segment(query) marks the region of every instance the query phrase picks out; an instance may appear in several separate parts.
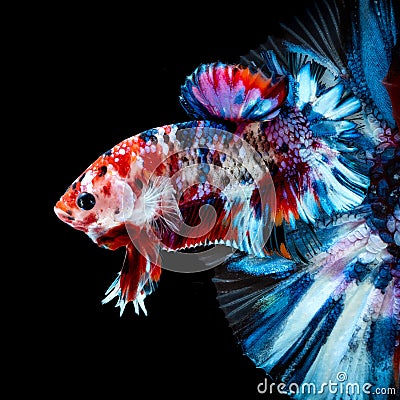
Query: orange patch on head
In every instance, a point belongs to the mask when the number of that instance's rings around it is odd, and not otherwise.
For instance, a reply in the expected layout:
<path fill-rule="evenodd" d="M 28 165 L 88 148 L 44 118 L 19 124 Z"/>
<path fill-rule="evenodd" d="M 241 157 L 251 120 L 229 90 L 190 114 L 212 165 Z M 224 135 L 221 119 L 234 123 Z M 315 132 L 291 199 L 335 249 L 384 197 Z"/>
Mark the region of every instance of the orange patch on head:
<path fill-rule="evenodd" d="M 67 212 L 69 211 L 69 207 L 67 207 L 65 203 L 62 201 L 58 201 L 55 206 L 58 209 L 63 210 L 61 211 Z"/>

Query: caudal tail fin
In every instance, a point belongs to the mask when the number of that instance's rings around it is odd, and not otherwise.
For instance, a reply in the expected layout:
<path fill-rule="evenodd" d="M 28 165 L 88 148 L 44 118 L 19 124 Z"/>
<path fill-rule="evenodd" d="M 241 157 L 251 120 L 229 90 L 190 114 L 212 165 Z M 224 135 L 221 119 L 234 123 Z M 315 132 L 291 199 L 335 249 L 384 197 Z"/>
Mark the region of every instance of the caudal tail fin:
<path fill-rule="evenodd" d="M 399 385 L 400 279 L 400 264 L 386 250 L 386 245 L 366 222 L 365 215 L 353 213 L 324 223 L 317 228 L 323 241 L 323 251 L 304 264 L 277 257 L 267 260 L 259 260 L 243 255 L 237 255 L 215 271 L 214 282 L 216 286 L 220 305 L 243 351 L 258 368 L 262 368 L 278 383 L 284 383 L 287 390 L 298 394 L 298 398 L 315 398 L 315 393 L 319 393 L 322 398 L 343 398 L 372 399 L 378 388 L 386 388 L 387 397 L 381 395 L 376 398 L 397 399 L 394 388 Z M 329 382 L 333 382 L 337 392 L 329 391 Z M 306 387 L 306 393 L 300 391 Z M 346 389 L 350 395 L 346 398 Z"/>

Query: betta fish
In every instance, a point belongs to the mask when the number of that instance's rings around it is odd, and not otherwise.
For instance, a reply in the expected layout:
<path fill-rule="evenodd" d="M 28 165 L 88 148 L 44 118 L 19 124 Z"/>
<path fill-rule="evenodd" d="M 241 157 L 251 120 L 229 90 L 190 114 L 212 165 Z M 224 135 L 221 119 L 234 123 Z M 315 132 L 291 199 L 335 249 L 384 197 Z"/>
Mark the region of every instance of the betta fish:
<path fill-rule="evenodd" d="M 146 312 L 144 299 L 155 290 L 164 268 L 187 272 L 213 268 L 218 301 L 244 354 L 275 381 L 287 385 L 313 384 L 317 388 L 332 379 L 347 383 L 370 383 L 374 388 L 399 386 L 400 334 L 400 166 L 398 38 L 398 8 L 390 1 L 357 0 L 346 2 L 332 0 L 317 2 L 300 17 L 285 25 L 281 36 L 268 37 L 261 46 L 231 65 L 220 61 L 199 65 L 184 81 L 181 88 L 180 103 L 188 115 L 188 121 L 174 122 L 133 135 L 102 154 L 76 179 L 56 203 L 54 209 L 57 217 L 75 229 L 83 231 L 99 246 L 112 250 L 125 247 L 126 255 L 120 272 L 106 293 L 104 304 L 115 298 L 122 314 L 127 304 L 132 301 L 136 313 Z"/>

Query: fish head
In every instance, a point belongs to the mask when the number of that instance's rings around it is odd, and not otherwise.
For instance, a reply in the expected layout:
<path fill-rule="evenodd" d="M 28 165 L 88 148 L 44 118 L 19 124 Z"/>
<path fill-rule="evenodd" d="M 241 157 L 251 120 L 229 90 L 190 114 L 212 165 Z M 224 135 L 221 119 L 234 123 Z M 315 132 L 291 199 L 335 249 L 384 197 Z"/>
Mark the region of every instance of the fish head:
<path fill-rule="evenodd" d="M 84 232 L 98 245 L 106 248 L 113 249 L 127 245 L 130 239 L 140 232 L 145 222 L 131 217 L 135 210 L 137 215 L 140 211 L 137 207 L 141 200 L 141 182 L 139 178 L 141 168 L 136 157 L 138 153 L 138 144 L 128 140 L 117 145 L 102 155 L 93 163 L 68 187 L 66 191 L 56 203 L 54 207 L 54 211 L 58 218 L 73 228 Z M 127 230 L 127 224 L 129 224 L 129 234 Z"/>

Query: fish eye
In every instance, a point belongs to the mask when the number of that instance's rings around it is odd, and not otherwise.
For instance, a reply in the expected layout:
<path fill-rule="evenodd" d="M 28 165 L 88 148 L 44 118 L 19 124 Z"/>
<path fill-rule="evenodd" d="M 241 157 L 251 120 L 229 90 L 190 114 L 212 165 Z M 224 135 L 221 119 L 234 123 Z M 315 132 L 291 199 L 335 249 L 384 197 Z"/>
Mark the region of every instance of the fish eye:
<path fill-rule="evenodd" d="M 94 196 L 90 193 L 84 192 L 80 194 L 77 199 L 77 203 L 78 207 L 84 210 L 89 210 L 93 208 L 96 202 L 96 200 Z"/>

